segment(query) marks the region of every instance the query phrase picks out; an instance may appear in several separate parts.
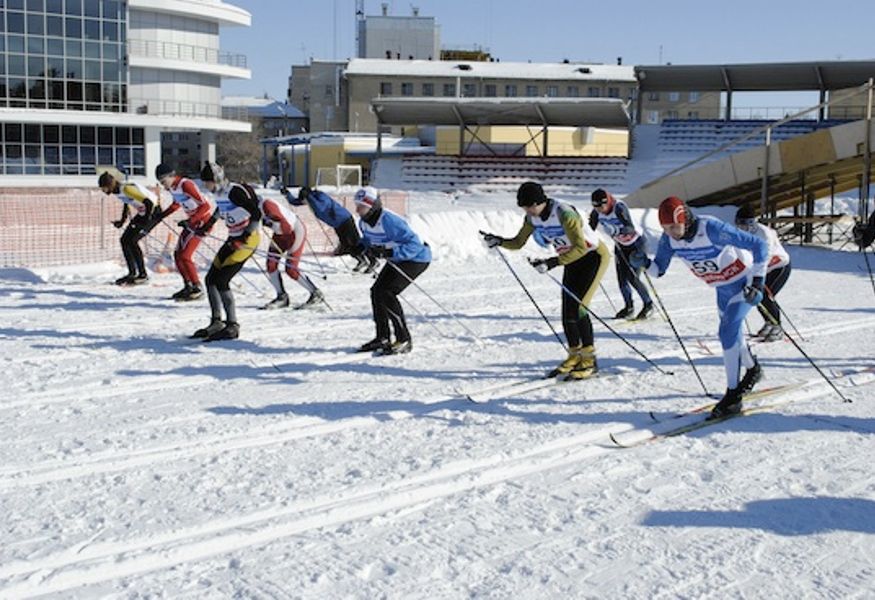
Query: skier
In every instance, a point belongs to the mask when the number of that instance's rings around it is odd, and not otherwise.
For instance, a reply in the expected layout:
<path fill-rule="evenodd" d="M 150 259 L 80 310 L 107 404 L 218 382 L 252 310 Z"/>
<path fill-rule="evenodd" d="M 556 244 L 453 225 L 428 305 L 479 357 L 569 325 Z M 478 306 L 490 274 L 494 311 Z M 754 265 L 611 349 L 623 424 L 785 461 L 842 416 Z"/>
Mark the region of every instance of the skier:
<path fill-rule="evenodd" d="M 289 203 L 295 206 L 309 205 L 316 218 L 333 228 L 340 242 L 334 252 L 334 256 L 351 255 L 358 261 L 353 270 L 357 272 L 372 273 L 376 269 L 377 261 L 373 256 L 366 256 L 360 253 L 361 239 L 353 218 L 350 212 L 326 193 L 306 187 L 301 187 L 297 196 L 293 196 L 290 191 L 284 188 L 282 192 L 286 197 Z"/>
<path fill-rule="evenodd" d="M 783 335 L 783 330 L 781 326 L 781 312 L 775 298 L 786 282 L 791 272 L 791 264 L 790 257 L 780 242 L 776 231 L 762 224 L 756 222 L 754 211 L 752 205 L 743 205 L 737 212 L 735 218 L 736 227 L 753 234 L 767 242 L 769 258 L 766 270 L 765 289 L 763 300 L 757 307 L 765 322 L 763 326 L 755 335 L 767 342 L 779 340 Z"/>
<path fill-rule="evenodd" d="M 378 192 L 372 187 L 366 187 L 357 191 L 355 197 L 355 209 L 361 220 L 362 244 L 356 253 L 372 258 L 383 258 L 388 259 L 371 288 L 371 299 L 376 332 L 375 338 L 361 346 L 358 351 L 388 355 L 409 352 L 412 348 L 411 337 L 398 296 L 415 279 L 427 269 L 432 259 L 431 250 L 399 215 L 383 208 Z M 390 321 L 394 330 L 395 342 L 390 339 Z"/>
<path fill-rule="evenodd" d="M 624 307 L 614 315 L 616 319 L 629 318 L 633 313 L 633 302 L 631 288 L 632 286 L 643 301 L 643 306 L 633 320 L 646 319 L 653 312 L 653 304 L 645 285 L 640 279 L 638 271 L 632 269 L 630 259 L 632 255 L 646 256 L 645 241 L 633 224 L 628 207 L 624 202 L 617 199 L 600 187 L 591 194 L 591 201 L 593 208 L 589 218 L 590 227 L 595 230 L 599 225 L 615 242 L 614 251 L 617 280 L 624 300 Z"/>
<path fill-rule="evenodd" d="M 643 267 L 658 278 L 665 273 L 673 256 L 677 254 L 697 277 L 716 289 L 719 318 L 719 336 L 723 350 L 723 358 L 728 390 L 711 411 L 710 418 L 718 418 L 740 412 L 743 398 L 762 377 L 761 367 L 746 343 L 743 333 L 744 318 L 751 308 L 762 300 L 769 245 L 763 240 L 710 216 L 696 216 L 680 198 L 671 196 L 663 200 L 657 213 L 664 232 L 659 241 L 656 254 L 652 261 L 648 258 L 633 257 L 633 267 Z M 746 369 L 744 376 L 739 377 L 742 364 Z"/>
<path fill-rule="evenodd" d="M 558 256 L 530 261 L 541 274 L 561 264 L 564 268 L 562 284 L 579 299 L 580 303 L 564 290 L 561 295 L 563 328 L 568 344 L 568 357 L 547 376 L 552 377 L 564 374 L 570 379 L 586 379 L 596 374 L 597 368 L 592 324 L 587 308 L 608 266 L 610 254 L 606 245 L 570 204 L 548 198 L 540 184 L 530 181 L 522 184 L 517 191 L 517 204 L 524 209 L 526 216 L 522 226 L 514 238 L 507 238 L 484 232 L 484 241 L 489 248 L 498 246 L 512 250 L 521 249 L 531 235 L 535 240 L 554 246 Z"/>
<path fill-rule="evenodd" d="M 115 285 L 133 285 L 145 283 L 148 279 L 142 250 L 138 244 L 160 220 L 160 207 L 157 196 L 151 191 L 139 184 L 131 181 L 125 182 L 122 173 L 114 169 L 107 169 L 98 177 L 98 187 L 107 195 L 113 194 L 123 203 L 122 216 L 111 223 L 117 228 L 121 228 L 127 220 L 131 208 L 136 212 L 121 236 L 120 243 L 128 270 L 128 274 L 115 280 Z"/>
<path fill-rule="evenodd" d="M 242 268 L 246 260 L 253 255 L 260 241 L 259 229 L 262 216 L 257 195 L 248 185 L 227 181 L 222 166 L 207 161 L 199 174 L 205 187 L 215 195 L 217 208 L 211 219 L 222 218 L 225 222 L 229 233 L 228 238 L 219 249 L 206 276 L 207 291 L 211 312 L 211 320 L 208 326 L 197 330 L 191 337 L 212 341 L 238 338 L 239 330 L 234 296 L 230 288 L 230 281 Z M 224 307 L 225 321 L 221 318 Z"/>
<path fill-rule="evenodd" d="M 183 279 L 184 287 L 172 295 L 172 299 L 179 301 L 195 300 L 203 296 L 197 268 L 192 258 L 203 238 L 211 230 L 216 218 L 210 214 L 214 211 L 209 200 L 203 196 L 195 183 L 190 179 L 176 174 L 175 170 L 163 162 L 156 167 L 156 177 L 163 188 L 171 193 L 173 200 L 169 207 L 162 212 L 161 220 L 182 207 L 187 217 L 178 223 L 182 230 L 179 236 L 174 254 L 177 269 Z"/>
<path fill-rule="evenodd" d="M 324 302 L 323 294 L 310 279 L 307 275 L 299 271 L 299 265 L 307 234 L 304 224 L 289 208 L 270 198 L 260 197 L 260 207 L 263 217 L 263 224 L 273 230 L 266 267 L 271 282 L 277 293 L 276 298 L 261 308 L 268 309 L 280 308 L 289 306 L 289 298 L 285 291 L 279 269 L 279 263 L 285 259 L 285 272 L 292 279 L 296 281 L 310 293 L 306 301 L 294 308 L 314 306 Z"/>

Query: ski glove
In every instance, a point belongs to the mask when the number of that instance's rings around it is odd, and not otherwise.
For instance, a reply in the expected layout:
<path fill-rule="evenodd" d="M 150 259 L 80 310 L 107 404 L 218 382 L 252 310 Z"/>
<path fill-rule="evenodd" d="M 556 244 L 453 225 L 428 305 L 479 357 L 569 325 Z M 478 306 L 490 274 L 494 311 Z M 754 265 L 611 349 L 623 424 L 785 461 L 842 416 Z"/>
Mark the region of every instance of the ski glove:
<path fill-rule="evenodd" d="M 504 239 L 502 237 L 489 233 L 482 231 L 479 232 L 483 237 L 483 241 L 486 247 L 490 249 L 500 246 Z"/>
<path fill-rule="evenodd" d="M 187 229 L 189 228 L 189 223 L 188 219 L 184 219 L 182 220 L 177 222 L 177 224 L 180 228 Z"/>
<path fill-rule="evenodd" d="M 764 282 L 763 277 L 754 277 L 750 285 L 745 286 L 743 292 L 745 301 L 754 306 L 758 305 L 763 299 Z"/>
<path fill-rule="evenodd" d="M 389 258 L 393 256 L 393 249 L 382 246 L 372 246 L 368 250 L 371 257 L 377 258 Z"/>
<path fill-rule="evenodd" d="M 648 269 L 651 265 L 652 261 L 643 253 L 636 252 L 631 254 L 629 258 L 629 263 L 633 270 L 637 271 L 643 269 Z"/>
<path fill-rule="evenodd" d="M 120 220 L 116 220 L 112 221 L 113 226 L 116 228 L 121 228 L 124 224 L 124 220 L 118 219 Z"/>
<path fill-rule="evenodd" d="M 546 259 L 534 259 L 529 262 L 539 273 L 543 274 L 551 269 L 556 267 L 559 263 L 558 257 L 553 257 Z"/>

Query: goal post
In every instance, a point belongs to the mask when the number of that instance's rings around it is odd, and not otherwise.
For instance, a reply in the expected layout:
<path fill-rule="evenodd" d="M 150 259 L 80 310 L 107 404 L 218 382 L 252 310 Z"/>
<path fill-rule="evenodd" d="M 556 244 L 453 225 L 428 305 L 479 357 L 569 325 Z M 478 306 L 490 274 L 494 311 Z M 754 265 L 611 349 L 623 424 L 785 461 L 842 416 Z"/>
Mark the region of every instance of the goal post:
<path fill-rule="evenodd" d="M 348 187 L 361 187 L 362 183 L 362 169 L 360 165 L 338 165 L 334 167 L 322 167 L 318 168 L 316 176 L 316 187 L 333 186 L 337 188 Z"/>

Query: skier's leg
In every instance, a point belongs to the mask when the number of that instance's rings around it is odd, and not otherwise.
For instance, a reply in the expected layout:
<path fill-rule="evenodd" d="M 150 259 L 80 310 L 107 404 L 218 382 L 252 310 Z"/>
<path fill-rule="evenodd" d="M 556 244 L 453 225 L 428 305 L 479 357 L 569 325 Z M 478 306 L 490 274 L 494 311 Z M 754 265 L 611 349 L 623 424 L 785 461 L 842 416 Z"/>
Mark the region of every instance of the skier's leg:
<path fill-rule="evenodd" d="M 628 264 L 627 256 L 625 247 L 615 244 L 615 269 L 618 283 L 624 302 L 624 306 L 630 313 L 633 305 L 633 300 L 631 292 L 630 281 L 632 277 L 632 272 Z"/>
<path fill-rule="evenodd" d="M 722 348 L 727 385 L 728 389 L 737 389 L 741 380 L 740 375 L 741 366 L 750 367 L 754 366 L 755 361 L 744 339 L 743 327 L 744 319 L 752 307 L 743 297 L 743 288 L 746 282 L 742 280 L 735 283 L 722 286 L 717 289 L 718 299 L 718 306 L 720 314 L 719 335 Z"/>

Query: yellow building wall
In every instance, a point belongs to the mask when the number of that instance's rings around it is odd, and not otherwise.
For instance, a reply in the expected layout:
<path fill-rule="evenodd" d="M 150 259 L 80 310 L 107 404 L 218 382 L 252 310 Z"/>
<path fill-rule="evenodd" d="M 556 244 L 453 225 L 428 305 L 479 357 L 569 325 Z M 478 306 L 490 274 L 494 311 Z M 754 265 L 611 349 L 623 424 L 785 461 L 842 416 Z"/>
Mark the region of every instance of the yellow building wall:
<path fill-rule="evenodd" d="M 619 130 L 592 128 L 551 127 L 548 131 L 547 156 L 627 156 L 628 150 L 629 134 L 627 130 Z M 477 138 L 469 131 L 464 132 L 464 145 L 479 141 L 489 144 L 525 144 L 525 156 L 542 156 L 543 137 L 538 128 L 503 126 L 501 127 L 482 127 L 476 130 Z M 440 155 L 460 155 L 458 127 L 437 127 L 435 138 L 436 153 Z M 530 138 L 537 133 L 534 139 Z"/>

